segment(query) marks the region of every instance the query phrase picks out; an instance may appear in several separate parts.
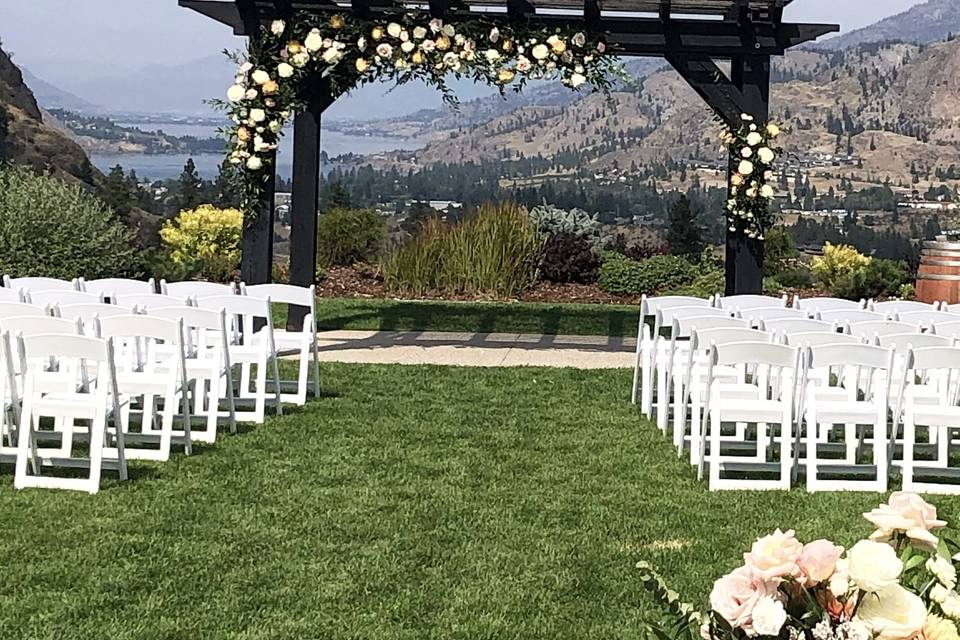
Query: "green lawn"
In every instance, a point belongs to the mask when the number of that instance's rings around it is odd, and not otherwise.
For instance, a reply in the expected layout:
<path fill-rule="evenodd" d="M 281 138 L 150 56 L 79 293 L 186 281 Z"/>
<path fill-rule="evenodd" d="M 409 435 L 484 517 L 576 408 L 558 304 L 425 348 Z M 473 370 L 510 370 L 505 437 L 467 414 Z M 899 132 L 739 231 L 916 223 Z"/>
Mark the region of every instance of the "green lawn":
<path fill-rule="evenodd" d="M 317 299 L 318 326 L 322 329 L 454 331 L 492 333 L 517 333 L 620 336 L 635 336 L 638 311 L 637 306 L 568 304 L 453 302 L 419 302 L 376 299 Z"/>
<path fill-rule="evenodd" d="M 630 372 L 556 370 L 324 365 L 326 397 L 185 457 L 178 454 L 167 464 L 134 463 L 130 483 L 109 482 L 98 496 L 46 491 L 14 492 L 9 468 L 0 487 L 0 638 L 171 638 L 580 639 L 637 637 L 637 621 L 652 611 L 633 568 L 638 559 L 650 560 L 686 596 L 704 598 L 713 579 L 735 566 L 753 538 L 778 526 L 795 527 L 803 540 L 827 535 L 848 544 L 869 531 L 859 514 L 876 504 L 880 496 L 851 494 L 709 493 L 654 429 L 640 421 L 626 401 Z M 947 518 L 957 518 L 960 499 L 934 499 Z"/>

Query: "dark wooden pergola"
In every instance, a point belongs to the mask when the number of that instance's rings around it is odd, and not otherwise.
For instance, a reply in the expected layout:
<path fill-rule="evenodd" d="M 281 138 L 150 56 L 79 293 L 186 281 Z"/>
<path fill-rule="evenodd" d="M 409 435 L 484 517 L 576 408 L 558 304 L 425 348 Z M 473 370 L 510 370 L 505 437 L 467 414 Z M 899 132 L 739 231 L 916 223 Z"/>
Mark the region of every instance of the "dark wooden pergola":
<path fill-rule="evenodd" d="M 252 35 L 270 21 L 304 11 L 320 15 L 347 11 L 369 19 L 413 9 L 428 10 L 433 16 L 453 20 L 475 16 L 497 22 L 519 22 L 538 27 L 567 26 L 605 35 L 610 52 L 623 56 L 664 57 L 724 121 L 739 128 L 741 114 L 748 113 L 761 123 L 769 119 L 770 57 L 784 54 L 789 49 L 840 29 L 838 25 L 783 23 L 783 9 L 793 0 L 483 0 L 459 3 L 454 0 L 430 0 L 424 4 L 384 0 L 179 0 L 179 4 L 232 27 L 236 35 Z M 293 284 L 309 286 L 315 278 L 320 156 L 321 114 L 334 100 L 325 81 L 318 79 L 305 96 L 307 108 L 295 116 L 290 251 L 290 279 Z M 247 283 L 269 282 L 272 264 L 274 180 L 272 176 L 263 192 L 262 213 L 243 233 L 242 276 Z M 763 242 L 751 240 L 738 233 L 728 233 L 726 252 L 726 294 L 759 293 L 762 288 Z M 730 61 L 729 75 L 718 65 L 717 60 Z M 302 315 L 290 318 L 292 324 L 302 323 Z"/>

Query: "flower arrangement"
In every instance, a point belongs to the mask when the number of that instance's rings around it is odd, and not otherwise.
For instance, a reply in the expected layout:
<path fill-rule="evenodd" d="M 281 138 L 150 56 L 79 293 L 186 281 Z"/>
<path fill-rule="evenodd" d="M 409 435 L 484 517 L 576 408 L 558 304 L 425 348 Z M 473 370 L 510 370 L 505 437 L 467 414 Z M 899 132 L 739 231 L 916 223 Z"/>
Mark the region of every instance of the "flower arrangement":
<path fill-rule="evenodd" d="M 775 195 L 775 190 L 771 183 L 774 179 L 772 167 L 782 150 L 775 142 L 781 133 L 780 126 L 772 122 L 760 127 L 749 114 L 741 114 L 741 128 L 735 130 L 726 126 L 720 137 L 727 147 L 732 158 L 729 197 L 726 208 L 727 223 L 731 232 L 741 231 L 749 238 L 761 240 L 773 222 L 769 204 Z"/>
<path fill-rule="evenodd" d="M 710 610 L 704 614 L 679 599 L 645 562 L 638 564 L 643 582 L 658 596 L 678 622 L 677 634 L 704 640 L 743 640 L 747 638 L 776 638 L 788 640 L 959 640 L 960 596 L 957 592 L 957 568 L 960 546 L 937 531 L 948 524 L 937 518 L 937 510 L 915 493 L 894 492 L 886 503 L 863 515 L 876 527 L 874 533 L 846 549 L 829 540 L 818 540 L 802 544 L 792 531 L 777 531 L 754 542 L 740 567 L 716 581 L 710 595 Z"/>
<path fill-rule="evenodd" d="M 455 25 L 419 12 L 371 20 L 336 13 L 322 18 L 301 13 L 289 21 L 276 20 L 251 39 L 245 56 L 237 58 L 238 68 L 233 85 L 227 90 L 226 101 L 216 101 L 227 110 L 233 124 L 226 132 L 229 138 L 229 161 L 243 170 L 243 209 L 249 214 L 255 214 L 262 186 L 273 169 L 270 162 L 283 128 L 294 112 L 304 107 L 303 90 L 308 82 L 326 81 L 334 98 L 364 83 L 385 80 L 400 84 L 418 78 L 441 91 L 448 103 L 457 104 L 445 78 L 465 77 L 499 87 L 520 90 L 528 79 L 557 79 L 574 90 L 588 85 L 608 92 L 612 77 L 623 74 L 618 62 L 608 54 L 604 40 L 573 29 L 536 29 L 520 25 L 499 25 L 487 19 L 473 18 Z"/>

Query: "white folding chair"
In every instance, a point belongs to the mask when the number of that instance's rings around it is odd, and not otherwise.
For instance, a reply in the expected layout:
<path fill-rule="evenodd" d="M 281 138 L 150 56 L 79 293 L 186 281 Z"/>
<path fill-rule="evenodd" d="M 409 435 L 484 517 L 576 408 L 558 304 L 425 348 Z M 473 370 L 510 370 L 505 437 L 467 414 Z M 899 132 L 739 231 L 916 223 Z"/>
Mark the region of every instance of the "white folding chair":
<path fill-rule="evenodd" d="M 918 403 L 912 393 L 917 387 L 909 382 L 905 389 L 903 421 L 904 429 L 902 471 L 902 491 L 944 494 L 960 494 L 960 469 L 950 466 L 950 446 L 954 441 L 954 434 L 960 427 L 960 349 L 955 347 L 929 347 L 913 349 L 909 355 L 909 367 L 916 380 L 927 380 L 922 398 Z M 933 459 L 918 460 L 916 456 L 917 442 L 917 426 L 928 430 L 928 442 L 935 445 Z"/>
<path fill-rule="evenodd" d="M 766 321 L 786 319 L 794 319 L 801 320 L 807 318 L 806 314 L 802 311 L 787 307 L 767 307 L 751 309 L 742 312 L 743 317 L 749 318 L 750 326 L 758 328 L 762 327 Z"/>
<path fill-rule="evenodd" d="M 800 349 L 768 342 L 737 342 L 714 346 L 708 376 L 707 412 L 709 423 L 709 487 L 711 491 L 733 489 L 772 489 L 789 490 L 791 482 L 791 455 L 796 383 L 799 377 Z M 756 425 L 755 451 L 742 455 L 727 452 L 722 446 L 723 435 L 722 428 L 724 423 L 743 423 Z M 741 368 L 753 371 L 748 380 L 746 372 L 741 382 L 754 386 L 753 396 L 749 398 L 727 396 L 723 391 L 723 384 L 712 374 L 719 367 Z M 770 460 L 767 441 L 770 426 L 779 427 L 779 453 Z"/>
<path fill-rule="evenodd" d="M 815 317 L 819 314 L 826 312 L 864 310 L 867 304 L 866 300 L 854 301 L 830 297 L 799 298 L 799 296 L 794 298 L 793 307 L 806 312 L 810 317 Z"/>
<path fill-rule="evenodd" d="M 896 319 L 902 323 L 917 325 L 922 331 L 930 331 L 935 323 L 948 323 L 956 320 L 958 316 L 946 312 L 931 310 L 924 311 L 918 311 L 898 312 Z"/>
<path fill-rule="evenodd" d="M 191 298 L 196 299 L 202 297 L 206 297 L 230 295 L 236 295 L 238 291 L 235 284 L 225 284 L 202 281 L 193 281 L 173 282 L 169 283 L 161 279 L 160 286 L 160 291 L 162 294 L 180 298 Z"/>
<path fill-rule="evenodd" d="M 277 347 L 274 334 L 270 299 L 256 298 L 249 296 L 230 295 L 222 296 L 202 297 L 196 300 L 199 308 L 224 309 L 231 320 L 229 348 L 230 361 L 233 366 L 241 366 L 240 388 L 237 398 L 243 400 L 253 400 L 254 407 L 252 411 L 240 410 L 236 412 L 236 420 L 262 424 L 265 417 L 265 410 L 268 399 L 268 371 L 274 385 L 274 392 L 271 399 L 276 405 L 276 415 L 282 415 L 282 407 Z M 256 379 L 252 380 L 252 366 L 256 364 Z M 259 321 L 264 323 L 260 330 L 254 330 Z"/>
<path fill-rule="evenodd" d="M 114 301 L 119 306 L 130 309 L 134 309 L 142 313 L 151 311 L 154 309 L 168 307 L 177 307 L 189 304 L 190 299 L 186 297 L 177 297 L 158 294 L 143 293 L 139 294 L 117 294 Z"/>
<path fill-rule="evenodd" d="M 49 316 L 50 312 L 47 308 L 42 306 L 19 302 L 0 302 L 0 319 L 8 317 L 31 316 Z"/>
<path fill-rule="evenodd" d="M 909 333 L 920 333 L 920 327 L 916 325 L 901 323 L 889 320 L 873 320 L 846 324 L 846 333 L 863 338 L 866 341 L 872 343 L 879 337 L 889 335 Z"/>
<path fill-rule="evenodd" d="M 930 304 L 917 301 L 899 300 L 892 300 L 881 302 L 875 302 L 871 300 L 868 304 L 868 310 L 880 313 L 889 314 L 898 314 L 925 311 L 939 311 L 939 303 Z"/>
<path fill-rule="evenodd" d="M 24 302 L 25 298 L 25 295 L 22 289 L 16 289 L 0 287 L 0 302 Z"/>
<path fill-rule="evenodd" d="M 77 285 L 81 291 L 102 295 L 110 299 L 113 295 L 136 294 L 150 294 L 158 292 L 153 277 L 146 281 L 124 278 L 106 278 L 90 280 L 80 278 Z"/>
<path fill-rule="evenodd" d="M 119 422 L 121 401 L 116 382 L 112 341 L 82 336 L 50 335 L 42 334 L 18 338 L 28 365 L 24 385 L 22 410 L 18 433 L 18 445 L 14 484 L 17 489 L 30 487 L 53 488 L 86 491 L 93 494 L 99 492 L 102 468 L 115 468 L 121 480 L 127 480 L 127 467 L 124 448 L 124 429 L 118 423 L 112 431 L 108 426 L 110 420 Z M 42 429 L 42 418 L 56 418 L 72 430 L 77 420 L 89 421 L 89 453 L 87 458 L 76 458 L 71 450 L 62 458 L 41 456 L 36 445 Z M 86 478 L 66 477 L 47 474 L 47 466 L 87 467 L 90 475 Z M 97 374 L 88 380 L 81 374 L 92 367 Z M 56 371 L 49 370 L 47 363 L 56 360 Z M 28 472 L 28 461 L 33 469 L 33 473 Z"/>
<path fill-rule="evenodd" d="M 848 325 L 861 322 L 889 320 L 889 318 L 883 314 L 864 310 L 834 310 L 818 312 L 813 319 L 836 324 L 839 328 L 844 328 Z"/>
<path fill-rule="evenodd" d="M 69 280 L 71 281 L 56 278 L 42 277 L 29 277 L 13 278 L 8 275 L 4 275 L 4 287 L 12 289 L 21 289 L 29 293 L 35 291 L 51 291 L 55 290 L 68 291 L 74 291 L 78 290 L 79 283 L 77 279 Z"/>
<path fill-rule="evenodd" d="M 202 309 L 192 306 L 182 306 L 155 308 L 148 311 L 149 316 L 182 322 L 185 334 L 185 359 L 187 380 L 193 382 L 193 395 L 194 401 L 190 415 L 205 419 L 205 428 L 201 429 L 191 422 L 190 435 L 194 442 L 215 443 L 219 418 L 226 418 L 231 434 L 236 432 L 235 398 L 228 340 L 229 332 L 224 309 Z M 220 398 L 226 399 L 226 411 L 220 411 Z"/>
<path fill-rule="evenodd" d="M 706 299 L 684 296 L 649 297 L 645 295 L 641 297 L 631 398 L 631 404 L 637 404 L 640 400 L 642 413 L 648 417 L 652 417 L 652 358 L 653 334 L 649 323 L 654 323 L 657 310 L 673 307 L 713 307 L 713 298 Z"/>
<path fill-rule="evenodd" d="M 863 344 L 825 344 L 807 347 L 804 381 L 804 414 L 802 418 L 806 430 L 805 449 L 806 484 L 809 492 L 856 490 L 882 493 L 886 491 L 888 475 L 887 415 L 890 402 L 894 357 L 894 350 Z M 824 430 L 832 430 L 835 425 L 843 425 L 842 457 L 821 456 L 821 448 L 830 450 L 831 455 L 837 447 L 824 441 Z M 835 381 L 845 392 L 840 399 L 818 397 L 816 384 L 831 384 Z M 859 461 L 867 442 L 871 444 L 871 462 L 865 465 Z M 855 473 L 865 477 L 848 478 Z M 862 427 L 871 428 L 869 435 Z M 836 376 L 829 375 L 833 370 L 838 372 Z"/>
<path fill-rule="evenodd" d="M 836 326 L 830 323 L 806 318 L 782 318 L 764 320 L 759 328 L 773 334 L 782 335 L 787 335 L 799 333 L 820 332 L 837 332 Z"/>
<path fill-rule="evenodd" d="M 182 444 L 188 456 L 192 451 L 191 422 L 189 403 L 189 382 L 187 376 L 185 333 L 182 319 L 173 320 L 130 313 L 96 319 L 99 336 L 114 340 L 116 359 L 117 383 L 119 390 L 130 401 L 124 406 L 125 414 L 127 458 L 160 461 L 168 461 L 172 444 Z M 138 402 L 140 433 L 133 433 L 130 419 L 135 398 Z M 179 406 L 183 428 L 174 430 L 174 422 Z M 133 443 L 156 444 L 155 448 L 132 447 Z M 158 411 L 158 400 L 162 402 Z"/>
<path fill-rule="evenodd" d="M 27 301 L 32 304 L 43 306 L 83 304 L 103 304 L 104 300 L 103 296 L 79 291 L 59 290 L 48 290 L 44 291 L 31 291 L 26 294 Z"/>
<path fill-rule="evenodd" d="M 724 296 L 718 296 L 715 300 L 715 306 L 733 312 L 738 312 L 744 316 L 750 315 L 748 312 L 755 309 L 761 309 L 777 307 L 784 308 L 788 306 L 788 297 L 784 295 L 780 297 L 776 297 L 763 295 L 741 294 L 740 295 Z"/>
<path fill-rule="evenodd" d="M 274 338 L 279 352 L 292 351 L 298 354 L 299 358 L 298 376 L 294 393 L 281 393 L 281 401 L 302 405 L 306 404 L 310 373 L 312 369 L 313 379 L 312 386 L 314 397 L 320 397 L 320 375 L 315 302 L 316 298 L 315 286 L 301 287 L 284 284 L 265 284 L 248 286 L 241 282 L 240 289 L 241 295 L 270 299 L 272 304 L 283 304 L 306 307 L 308 311 L 300 331 L 292 331 L 274 328 Z M 281 385 L 288 385 L 287 381 L 281 381 Z"/>
<path fill-rule="evenodd" d="M 97 334 L 96 320 L 108 317 L 128 315 L 133 310 L 118 305 L 105 303 L 83 303 L 77 304 L 57 305 L 51 308 L 54 316 L 81 322 L 83 334 L 95 337 L 102 337 Z"/>

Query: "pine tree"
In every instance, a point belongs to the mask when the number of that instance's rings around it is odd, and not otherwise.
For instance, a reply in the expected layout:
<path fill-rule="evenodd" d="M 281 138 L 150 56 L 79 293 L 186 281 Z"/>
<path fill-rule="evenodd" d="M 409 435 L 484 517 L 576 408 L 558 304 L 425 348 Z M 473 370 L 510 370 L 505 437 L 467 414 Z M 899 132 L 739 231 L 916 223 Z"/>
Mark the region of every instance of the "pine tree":
<path fill-rule="evenodd" d="M 214 183 L 213 187 L 215 195 L 215 203 L 218 207 L 225 208 L 239 208 L 241 199 L 239 188 L 239 176 L 234 166 L 226 159 L 220 164 L 218 175 Z"/>
<path fill-rule="evenodd" d="M 668 222 L 667 241 L 671 254 L 699 259 L 704 247 L 702 231 L 696 220 L 696 214 L 692 208 L 689 199 L 682 194 L 670 210 Z"/>
<path fill-rule="evenodd" d="M 176 204 L 178 211 L 196 208 L 201 203 L 202 187 L 202 181 L 196 169 L 193 159 L 189 158 L 186 163 L 178 181 L 178 188 L 175 199 Z"/>
<path fill-rule="evenodd" d="M 333 181 L 329 186 L 324 202 L 324 209 L 327 211 L 340 208 L 351 208 L 351 202 L 350 194 L 344 185 L 338 181 Z"/>
<path fill-rule="evenodd" d="M 122 219 L 129 215 L 132 203 L 132 197 L 123 168 L 118 164 L 111 169 L 104 182 L 101 195 L 104 202 L 113 210 L 116 215 Z"/>

